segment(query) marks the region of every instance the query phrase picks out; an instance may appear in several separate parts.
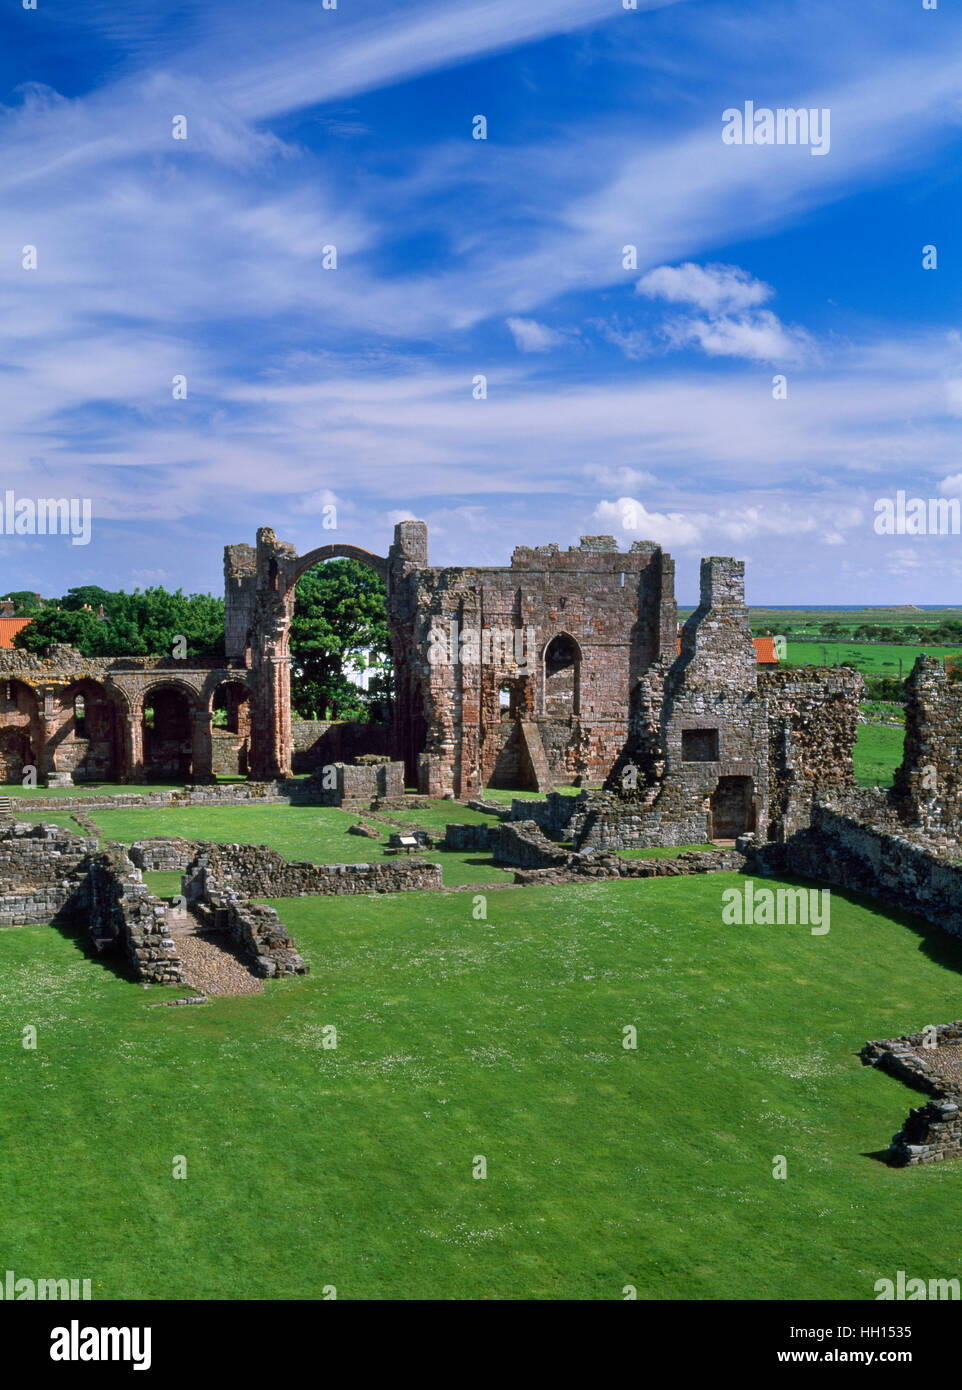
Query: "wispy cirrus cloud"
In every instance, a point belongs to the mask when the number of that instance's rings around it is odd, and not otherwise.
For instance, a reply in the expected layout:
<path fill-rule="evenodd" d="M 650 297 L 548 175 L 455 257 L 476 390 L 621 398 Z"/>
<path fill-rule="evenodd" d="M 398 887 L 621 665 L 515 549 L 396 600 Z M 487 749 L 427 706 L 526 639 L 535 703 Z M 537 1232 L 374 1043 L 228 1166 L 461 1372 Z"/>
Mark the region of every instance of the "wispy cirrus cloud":
<path fill-rule="evenodd" d="M 496 0 L 473 7 L 400 3 L 325 11 L 297 0 L 203 7 L 163 22 L 137 0 L 130 8 L 91 3 L 70 18 L 116 48 L 62 96 L 52 81 L 0 94 L 0 316 L 0 396 L 6 476 L 89 490 L 106 525 L 152 518 L 136 562 L 158 568 L 187 527 L 218 531 L 210 563 L 192 541 L 183 558 L 217 583 L 220 530 L 273 520 L 308 538 L 317 499 L 335 495 L 345 528 L 384 527 L 387 512 L 411 508 L 439 519 L 438 555 L 463 560 L 466 508 L 478 504 L 494 529 L 498 504 L 512 499 L 500 535 L 476 536 L 486 556 L 501 556 L 550 521 L 568 539 L 593 526 L 598 499 L 642 498 L 653 527 L 696 527 L 702 545 L 727 532 L 764 566 L 774 530 L 761 522 L 738 536 L 734 517 L 760 506 L 762 519 L 825 491 L 854 508 L 868 476 L 887 488 L 905 474 L 948 480 L 957 471 L 959 355 L 940 320 L 947 294 L 908 330 L 886 320 L 887 303 L 847 318 L 842 332 L 819 328 L 803 231 L 854 195 L 938 173 L 958 134 L 962 68 L 953 38 L 916 27 L 884 0 L 885 21 L 903 26 L 897 43 L 866 35 L 834 5 L 787 5 L 778 22 L 793 28 L 792 98 L 832 105 L 832 153 L 722 147 L 719 115 L 735 100 L 768 92 L 783 36 L 764 15 L 749 24 L 736 5 L 652 7 L 634 14 L 600 0 Z M 769 365 L 794 365 L 789 400 L 772 401 Z M 489 141 L 470 140 L 475 111 L 490 114 Z M 189 140 L 172 142 L 171 117 L 187 114 Z M 470 383 L 480 371 L 490 382 L 487 401 L 474 401 Z M 20 269 L 20 248 L 37 245 L 39 270 Z M 849 538 L 858 530 L 826 520 L 820 534 Z M 171 399 L 173 374 L 188 376 L 188 399 Z M 135 552 L 111 534 L 112 565 Z M 338 247 L 337 270 L 323 265 L 329 245 Z M 638 255 L 632 272 L 622 258 L 629 242 Z"/>

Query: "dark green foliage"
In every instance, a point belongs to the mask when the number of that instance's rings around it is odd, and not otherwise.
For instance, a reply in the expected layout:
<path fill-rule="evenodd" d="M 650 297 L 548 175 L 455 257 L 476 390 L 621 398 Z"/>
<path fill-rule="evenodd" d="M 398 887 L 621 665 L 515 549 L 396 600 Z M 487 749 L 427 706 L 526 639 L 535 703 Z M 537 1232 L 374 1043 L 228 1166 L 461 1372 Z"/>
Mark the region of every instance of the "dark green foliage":
<path fill-rule="evenodd" d="M 4 595 L 0 596 L 0 599 L 11 600 L 14 605 L 14 616 L 32 616 L 41 611 L 42 601 L 38 599 L 37 595 L 31 591 L 21 591 L 11 591 Z"/>
<path fill-rule="evenodd" d="M 40 653 L 51 643 L 69 643 L 90 657 L 149 656 L 174 655 L 176 638 L 185 638 L 185 657 L 218 658 L 224 655 L 224 600 L 206 594 L 184 595 L 181 590 L 172 593 L 157 587 L 132 592 L 110 592 L 92 585 L 69 590 L 58 608 L 46 607 L 13 640 L 20 649 Z M 97 616 L 102 603 L 104 618 Z"/>
<path fill-rule="evenodd" d="M 354 559 L 340 558 L 308 570 L 298 582 L 290 642 L 292 658 L 292 707 L 301 718 L 382 719 L 388 715 L 389 687 L 384 677 L 375 678 L 370 696 L 353 685 L 344 674 L 344 666 L 351 653 L 360 649 L 371 650 L 373 665 L 389 659 L 385 584 L 374 571 Z"/>

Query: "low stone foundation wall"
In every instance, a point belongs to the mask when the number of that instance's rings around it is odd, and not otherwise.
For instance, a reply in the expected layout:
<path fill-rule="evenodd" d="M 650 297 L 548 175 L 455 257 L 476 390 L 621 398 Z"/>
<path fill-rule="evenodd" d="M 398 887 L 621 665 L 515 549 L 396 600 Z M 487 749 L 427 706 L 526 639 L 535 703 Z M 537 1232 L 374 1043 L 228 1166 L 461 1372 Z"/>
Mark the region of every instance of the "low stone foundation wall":
<path fill-rule="evenodd" d="M 77 896 L 85 879 L 87 858 L 97 847 L 97 839 L 85 839 L 55 825 L 16 823 L 5 827 L 0 837 L 0 926 L 39 924 L 75 918 L 77 911 Z"/>
<path fill-rule="evenodd" d="M 552 792 L 544 800 L 512 799 L 509 815 L 510 821 L 534 822 L 549 835 L 559 835 L 567 831 L 569 839 L 576 836 L 583 823 L 588 803 L 586 792 L 576 797 Z"/>
<path fill-rule="evenodd" d="M 137 868 L 143 871 L 185 871 L 197 852 L 197 843 L 179 838 L 152 838 L 136 842 L 128 847 L 128 856 Z"/>
<path fill-rule="evenodd" d="M 813 808 L 810 828 L 790 837 L 783 846 L 765 845 L 759 852 L 759 860 L 772 871 L 786 871 L 875 897 L 892 906 L 920 916 L 952 935 L 962 935 L 962 863 L 948 856 L 944 845 L 899 823 L 883 793 L 863 794 L 841 805 L 818 804 Z"/>
<path fill-rule="evenodd" d="M 548 840 L 538 824 L 531 820 L 516 822 L 503 822 L 491 828 L 491 845 L 493 857 L 496 863 L 524 868 L 538 869 L 566 864 L 571 852 Z"/>
<path fill-rule="evenodd" d="M 901 1130 L 892 1139 L 888 1160 L 895 1166 L 912 1166 L 962 1155 L 962 1020 L 910 1035 L 867 1043 L 860 1053 L 863 1064 L 876 1067 L 935 1098 L 920 1107 L 912 1108 Z"/>
<path fill-rule="evenodd" d="M 404 763 L 371 756 L 359 760 L 356 764 L 332 763 L 311 779 L 311 787 L 320 804 L 349 807 L 369 807 L 376 802 L 404 802 Z"/>
<path fill-rule="evenodd" d="M 574 838 L 577 849 L 604 851 L 637 848 L 670 847 L 676 845 L 705 842 L 709 837 L 709 812 L 696 811 L 679 820 L 667 819 L 663 812 L 653 810 L 609 792 L 588 793 L 582 806 L 580 824 Z"/>
<path fill-rule="evenodd" d="M 520 870 L 513 875 L 515 884 L 528 886 L 570 883 L 593 879 L 623 879 L 652 878 L 723 872 L 741 872 L 746 866 L 746 856 L 737 850 L 720 849 L 715 851 L 686 851 L 671 858 L 625 859 L 615 855 L 582 855 L 576 852 L 570 853 L 564 865 L 540 869 Z"/>
<path fill-rule="evenodd" d="M 281 804 L 309 800 L 318 805 L 318 798 L 310 792 L 310 783 L 284 780 L 275 782 L 188 785 L 174 790 L 152 791 L 148 789 L 99 795 L 94 792 L 82 797 L 71 796 L 18 798 L 14 788 L 3 789 L 20 811 L 53 810 L 86 810 L 98 808 L 128 808 L 146 809 L 204 805 L 240 805 L 257 802 Z"/>
<path fill-rule="evenodd" d="M 446 826 L 443 847 L 449 850 L 489 852 L 498 836 L 499 825 L 452 823 Z"/>
<path fill-rule="evenodd" d="M 206 875 L 214 882 L 244 897 L 278 897 L 380 893 L 420 890 L 439 890 L 442 886 L 442 866 L 417 859 L 393 859 L 387 862 L 319 865 L 303 862 L 288 862 L 278 853 L 264 846 L 203 844 L 189 866 L 185 880 L 185 892 L 190 900 L 189 884 L 196 875 L 202 882 Z"/>
<path fill-rule="evenodd" d="M 131 862 L 122 846 L 110 845 L 102 852 L 89 856 L 83 883 L 76 901 L 77 910 L 86 916 L 92 940 L 99 951 L 116 951 L 126 956 L 136 978 L 150 983 L 173 984 L 186 982 L 173 940 L 167 934 L 167 907 L 144 886 L 139 871 Z"/>
<path fill-rule="evenodd" d="M 501 803 L 486 800 L 479 798 L 471 798 L 466 803 L 468 808 L 484 814 L 492 815 L 500 819 L 509 819 L 511 814 L 509 809 Z"/>
<path fill-rule="evenodd" d="M 228 932 L 249 963 L 253 973 L 263 978 L 309 973 L 309 967 L 296 950 L 296 944 L 274 909 L 266 905 L 254 904 L 220 883 L 209 873 L 202 871 L 185 879 L 185 894 L 190 909 L 215 930 Z"/>
<path fill-rule="evenodd" d="M 705 851 L 685 851 L 671 858 L 625 859 L 616 854 L 567 849 L 549 840 L 535 822 L 502 823 L 491 827 L 448 826 L 448 831 L 455 831 L 455 841 L 465 841 L 470 837 L 459 832 L 475 830 L 488 832 L 494 862 L 519 868 L 514 881 L 519 884 L 570 882 L 588 877 L 597 878 L 657 877 L 691 873 L 739 871 L 745 867 L 748 857 L 740 848 Z M 469 848 L 473 846 L 462 843 L 456 847 Z"/>

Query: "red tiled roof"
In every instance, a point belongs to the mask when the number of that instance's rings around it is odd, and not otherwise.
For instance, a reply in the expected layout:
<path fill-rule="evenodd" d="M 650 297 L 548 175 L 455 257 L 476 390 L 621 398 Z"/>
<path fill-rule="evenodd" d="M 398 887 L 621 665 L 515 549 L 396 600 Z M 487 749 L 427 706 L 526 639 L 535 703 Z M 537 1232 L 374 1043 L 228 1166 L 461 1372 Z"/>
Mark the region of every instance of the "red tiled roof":
<path fill-rule="evenodd" d="M 764 636 L 753 638 L 758 664 L 773 665 L 780 663 L 775 647 L 774 637 Z M 681 654 L 681 639 L 680 634 L 677 640 L 677 652 Z"/>
<path fill-rule="evenodd" d="M 0 649 L 14 649 L 13 638 L 21 629 L 29 624 L 32 619 L 23 617 L 0 617 Z"/>

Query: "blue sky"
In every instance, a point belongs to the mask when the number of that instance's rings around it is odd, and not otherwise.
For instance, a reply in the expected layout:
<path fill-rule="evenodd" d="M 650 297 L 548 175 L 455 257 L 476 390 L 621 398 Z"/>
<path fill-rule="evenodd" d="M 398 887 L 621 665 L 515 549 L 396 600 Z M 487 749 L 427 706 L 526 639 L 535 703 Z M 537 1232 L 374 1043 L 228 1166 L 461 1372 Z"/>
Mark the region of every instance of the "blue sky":
<path fill-rule="evenodd" d="M 5 6 L 0 23 L 0 434 L 4 490 L 92 499 L 93 540 L 1 536 L 0 587 L 59 593 L 75 582 L 221 590 L 222 547 L 268 524 L 303 551 L 335 538 L 384 553 L 399 517 L 428 520 L 432 563 L 506 563 L 514 546 L 602 533 L 661 542 L 676 557 L 679 599 L 695 595 L 700 555 L 734 554 L 747 560 L 749 600 L 758 603 L 962 603 L 962 536 L 876 536 L 874 501 L 897 493 L 945 499 L 962 495 L 960 291 L 962 24 L 947 1 L 877 0 L 871 8 L 813 0 L 776 6 L 684 0 L 624 10 L 620 0 L 370 0 L 172 5 L 39 0 L 36 11 Z M 831 147 L 725 145 L 721 113 L 745 105 L 829 109 Z M 337 505 L 338 531 L 321 530 L 322 507 Z M 922 246 L 937 246 L 938 269 L 922 269 Z M 23 246 L 37 246 L 37 270 L 22 269 Z M 187 376 L 187 400 L 172 399 L 174 375 Z M 475 115 L 487 117 L 488 140 L 471 138 Z M 172 139 L 173 116 L 187 117 L 187 140 Z M 773 400 L 774 375 L 787 377 L 787 399 Z M 637 246 L 637 268 L 623 267 L 623 246 Z M 487 400 L 473 399 L 475 376 L 487 377 Z M 337 269 L 322 268 L 327 245 L 337 246 Z"/>

